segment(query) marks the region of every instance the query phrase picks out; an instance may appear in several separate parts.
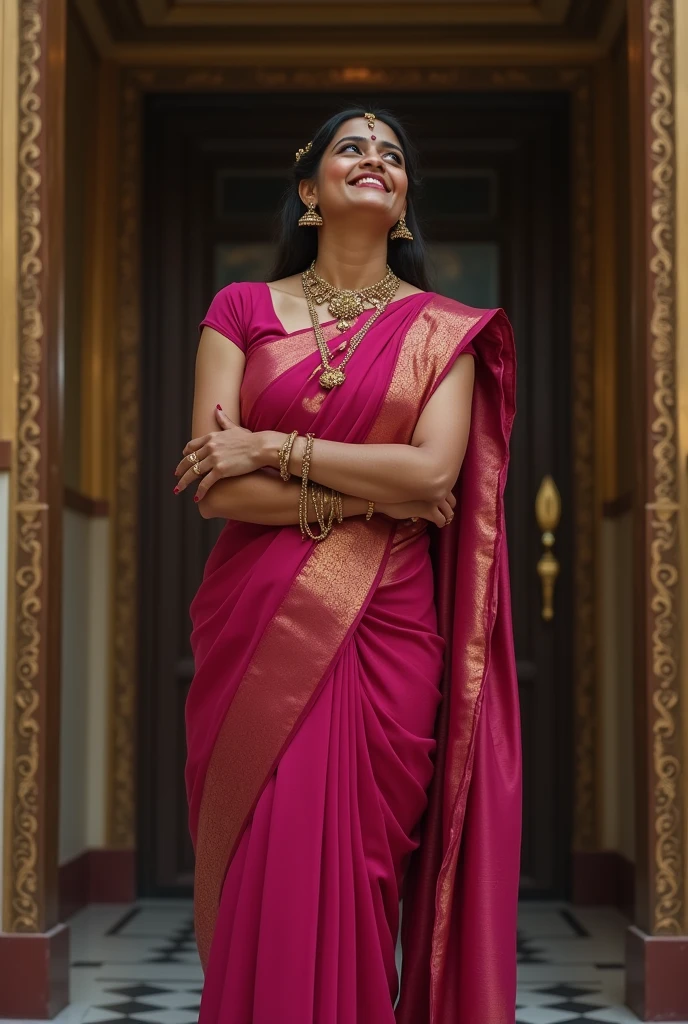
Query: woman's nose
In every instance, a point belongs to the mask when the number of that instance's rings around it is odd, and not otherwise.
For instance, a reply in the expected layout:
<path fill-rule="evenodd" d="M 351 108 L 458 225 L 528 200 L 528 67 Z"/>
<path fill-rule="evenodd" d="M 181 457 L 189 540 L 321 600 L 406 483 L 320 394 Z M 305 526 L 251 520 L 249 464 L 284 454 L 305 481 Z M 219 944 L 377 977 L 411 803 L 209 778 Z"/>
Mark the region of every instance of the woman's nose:
<path fill-rule="evenodd" d="M 376 152 L 370 152 L 361 162 L 364 167 L 374 168 L 378 169 L 383 168 L 384 165 L 380 154 Z"/>

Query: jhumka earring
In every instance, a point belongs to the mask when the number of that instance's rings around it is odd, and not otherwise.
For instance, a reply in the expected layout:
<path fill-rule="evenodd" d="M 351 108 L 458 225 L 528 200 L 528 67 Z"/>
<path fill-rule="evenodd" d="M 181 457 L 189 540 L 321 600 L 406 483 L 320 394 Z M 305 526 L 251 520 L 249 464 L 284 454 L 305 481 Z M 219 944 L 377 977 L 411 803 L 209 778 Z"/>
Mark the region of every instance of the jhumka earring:
<path fill-rule="evenodd" d="M 389 237 L 393 240 L 413 240 L 414 236 L 408 227 L 405 220 L 405 216 L 403 214 L 402 216 L 392 230 Z"/>
<path fill-rule="evenodd" d="M 321 215 L 315 211 L 315 202 L 309 202 L 307 211 L 299 218 L 298 223 L 299 226 L 308 227 L 318 227 L 323 225 L 323 219 Z"/>

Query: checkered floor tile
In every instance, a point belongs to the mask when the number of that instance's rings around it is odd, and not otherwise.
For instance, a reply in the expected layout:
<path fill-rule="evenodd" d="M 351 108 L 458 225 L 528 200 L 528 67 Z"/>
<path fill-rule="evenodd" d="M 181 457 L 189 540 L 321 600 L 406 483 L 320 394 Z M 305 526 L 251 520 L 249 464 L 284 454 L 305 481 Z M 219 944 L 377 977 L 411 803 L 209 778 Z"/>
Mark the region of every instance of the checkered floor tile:
<path fill-rule="evenodd" d="M 121 1024 L 127 1022 L 158 1024 L 197 1024 L 203 978 L 194 940 L 191 905 L 187 901 L 147 900 L 130 907 L 112 906 L 89 906 L 71 920 L 72 969 L 71 974 L 72 1003 L 55 1018 L 59 1024 Z M 625 918 L 611 908 L 574 908 L 562 903 L 524 902 L 520 907 L 517 946 L 518 963 L 517 1024 L 631 1024 L 638 1019 L 623 1005 Z"/>

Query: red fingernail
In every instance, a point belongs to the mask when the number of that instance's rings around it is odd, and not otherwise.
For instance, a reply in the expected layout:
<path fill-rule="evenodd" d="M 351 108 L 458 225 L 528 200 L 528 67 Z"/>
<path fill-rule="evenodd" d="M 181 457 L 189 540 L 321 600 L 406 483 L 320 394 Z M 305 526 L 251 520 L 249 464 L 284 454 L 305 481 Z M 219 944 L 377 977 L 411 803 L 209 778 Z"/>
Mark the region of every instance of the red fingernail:
<path fill-rule="evenodd" d="M 174 493 L 176 494 L 179 493 L 179 487 L 177 486 L 175 486 L 173 492 Z"/>
<path fill-rule="evenodd" d="M 216 408 L 221 411 L 222 411 L 222 408 L 220 404 L 217 404 Z"/>
<path fill-rule="evenodd" d="M 194 502 L 199 502 L 200 498 L 198 496 L 194 496 Z"/>

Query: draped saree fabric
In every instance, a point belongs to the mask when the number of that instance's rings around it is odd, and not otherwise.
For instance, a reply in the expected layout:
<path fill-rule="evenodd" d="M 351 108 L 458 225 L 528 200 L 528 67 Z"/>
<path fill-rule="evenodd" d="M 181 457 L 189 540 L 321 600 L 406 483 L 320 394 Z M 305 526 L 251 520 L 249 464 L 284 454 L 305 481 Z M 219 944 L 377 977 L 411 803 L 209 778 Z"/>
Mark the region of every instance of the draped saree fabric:
<path fill-rule="evenodd" d="M 477 363 L 471 429 L 459 482 L 455 520 L 441 531 L 425 522 L 397 522 L 380 515 L 347 519 L 323 542 L 302 541 L 298 526 L 268 527 L 228 520 L 206 563 L 204 577 L 190 608 L 195 672 L 186 707 L 190 827 L 196 853 L 195 932 L 206 975 L 199 1024 L 509 1024 L 514 1021 L 516 912 L 520 840 L 520 743 L 503 508 L 510 431 L 514 413 L 515 359 L 511 329 L 502 310 L 476 310 L 430 292 L 392 301 L 349 361 L 345 385 L 324 393 L 314 373 L 320 363 L 312 330 L 287 333 L 276 318 L 267 285 L 240 283 L 218 293 L 205 320 L 247 353 L 240 399 L 242 424 L 252 429 L 292 430 L 350 443 L 408 443 L 424 406 L 459 354 L 470 350 Z M 394 957 L 403 889 L 401 995 Z M 323 327 L 333 354 L 344 340 L 333 321 Z M 311 472 L 317 480 L 317 440 Z"/>

